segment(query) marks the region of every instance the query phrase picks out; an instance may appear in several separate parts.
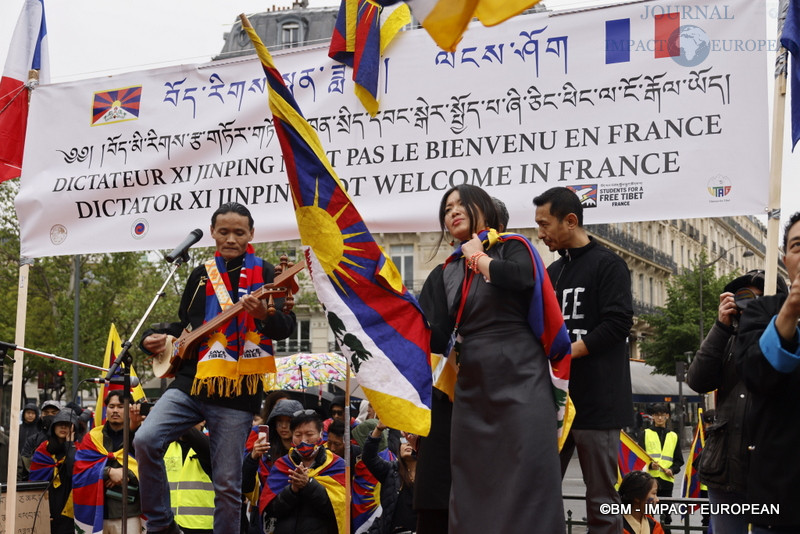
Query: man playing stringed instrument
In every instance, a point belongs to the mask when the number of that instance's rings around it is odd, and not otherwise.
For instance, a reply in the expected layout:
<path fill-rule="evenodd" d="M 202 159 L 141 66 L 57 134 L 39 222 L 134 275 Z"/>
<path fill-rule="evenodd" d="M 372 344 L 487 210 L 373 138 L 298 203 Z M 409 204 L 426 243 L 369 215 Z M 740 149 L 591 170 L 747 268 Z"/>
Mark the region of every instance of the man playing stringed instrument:
<path fill-rule="evenodd" d="M 216 257 L 191 271 L 179 308 L 180 321 L 159 332 L 151 330 L 144 333 L 141 346 L 149 354 L 160 354 L 167 349 L 167 335 L 177 336 L 185 329 L 195 331 L 232 307 L 238 306 L 242 311 L 201 338 L 196 356 L 180 360 L 173 382 L 154 406 L 136 436 L 134 444 L 140 472 L 142 511 L 148 519 L 148 533 L 179 533 L 170 506 L 170 495 L 163 457 L 168 444 L 198 422 L 206 420 L 209 429 L 215 499 L 214 532 L 239 532 L 241 499 L 241 456 L 254 414 L 258 412 L 263 398 L 265 373 L 275 370 L 270 339 L 285 339 L 295 331 L 296 319 L 293 313 L 270 310 L 265 302 L 252 294 L 262 286 L 275 280 L 274 267 L 255 255 L 250 243 L 254 236 L 254 222 L 248 209 L 239 203 L 227 203 L 216 209 L 211 220 L 211 235 L 216 243 Z M 280 311 L 282 299 L 275 299 L 275 307 Z"/>

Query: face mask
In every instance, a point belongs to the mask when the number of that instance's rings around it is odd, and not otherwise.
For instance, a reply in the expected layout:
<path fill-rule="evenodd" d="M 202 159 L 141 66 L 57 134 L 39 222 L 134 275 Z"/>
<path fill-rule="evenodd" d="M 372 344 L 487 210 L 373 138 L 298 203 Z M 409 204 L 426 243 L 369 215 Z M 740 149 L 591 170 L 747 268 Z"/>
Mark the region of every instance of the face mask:
<path fill-rule="evenodd" d="M 46 416 L 42 416 L 41 421 L 42 419 L 42 424 L 44 429 L 49 429 L 55 417 L 54 415 L 48 415 Z"/>
<path fill-rule="evenodd" d="M 306 459 L 311 458 L 317 450 L 319 442 L 315 444 L 310 444 L 304 441 L 295 447 L 295 449 L 298 453 L 302 457 Z"/>

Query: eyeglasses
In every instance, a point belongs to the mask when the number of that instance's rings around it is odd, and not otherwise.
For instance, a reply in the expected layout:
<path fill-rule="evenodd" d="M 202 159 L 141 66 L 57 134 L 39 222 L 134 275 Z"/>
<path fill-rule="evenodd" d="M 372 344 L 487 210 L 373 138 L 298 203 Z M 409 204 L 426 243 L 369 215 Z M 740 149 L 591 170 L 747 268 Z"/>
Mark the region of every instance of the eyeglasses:
<path fill-rule="evenodd" d="M 317 415 L 317 412 L 311 409 L 305 409 L 303 410 L 299 410 L 293 413 L 293 417 L 298 417 L 302 415 Z"/>
<path fill-rule="evenodd" d="M 331 410 L 331 414 L 334 415 L 342 415 L 344 414 L 344 410 Z"/>

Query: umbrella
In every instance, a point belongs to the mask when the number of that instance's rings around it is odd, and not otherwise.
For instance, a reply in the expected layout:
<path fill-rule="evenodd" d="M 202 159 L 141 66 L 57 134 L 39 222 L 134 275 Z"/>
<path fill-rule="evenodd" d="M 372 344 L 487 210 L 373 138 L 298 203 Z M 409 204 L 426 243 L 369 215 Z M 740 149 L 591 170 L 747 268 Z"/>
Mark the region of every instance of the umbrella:
<path fill-rule="evenodd" d="M 276 383 L 276 389 L 302 390 L 308 387 L 345 380 L 347 371 L 347 360 L 342 354 L 330 352 L 328 353 L 299 353 L 285 357 L 275 358 L 277 372 Z"/>

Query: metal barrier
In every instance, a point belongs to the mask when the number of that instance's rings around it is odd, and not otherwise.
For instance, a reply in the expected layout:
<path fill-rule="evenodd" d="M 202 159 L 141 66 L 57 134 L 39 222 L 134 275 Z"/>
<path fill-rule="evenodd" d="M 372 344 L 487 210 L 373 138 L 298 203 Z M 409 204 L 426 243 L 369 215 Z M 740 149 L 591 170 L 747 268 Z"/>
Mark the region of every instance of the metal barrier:
<path fill-rule="evenodd" d="M 569 495 L 565 494 L 563 497 L 566 516 L 567 534 L 584 534 L 588 525 L 586 518 L 573 519 L 573 512 L 568 505 L 568 501 L 585 501 L 585 495 Z M 672 534 L 679 533 L 706 533 L 708 527 L 700 525 L 689 525 L 693 514 L 690 512 L 680 516 L 680 523 L 673 522 L 666 531 Z M 708 498 L 703 498 L 659 497 L 659 504 L 667 504 L 672 506 L 676 510 L 682 510 L 686 509 L 690 506 L 708 504 Z M 698 518 L 700 512 L 697 510 Z M 656 516 L 655 520 L 660 520 Z M 574 527 L 580 527 L 575 530 Z"/>

